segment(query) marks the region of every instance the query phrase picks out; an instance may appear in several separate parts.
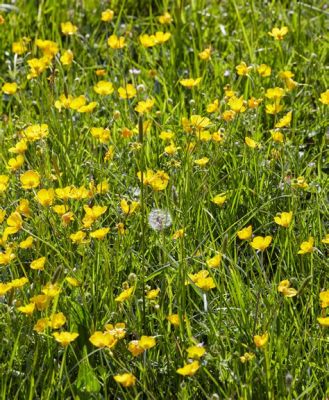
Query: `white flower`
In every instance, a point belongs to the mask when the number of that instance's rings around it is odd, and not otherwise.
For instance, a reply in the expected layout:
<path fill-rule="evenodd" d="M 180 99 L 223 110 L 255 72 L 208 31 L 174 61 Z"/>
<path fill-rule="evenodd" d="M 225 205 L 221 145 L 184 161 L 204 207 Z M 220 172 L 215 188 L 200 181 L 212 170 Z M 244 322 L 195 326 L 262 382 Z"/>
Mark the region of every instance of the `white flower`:
<path fill-rule="evenodd" d="M 148 222 L 151 228 L 156 231 L 160 231 L 165 229 L 171 226 L 172 224 L 172 219 L 170 214 L 167 210 L 157 209 L 152 209 L 150 213 L 148 218 Z"/>

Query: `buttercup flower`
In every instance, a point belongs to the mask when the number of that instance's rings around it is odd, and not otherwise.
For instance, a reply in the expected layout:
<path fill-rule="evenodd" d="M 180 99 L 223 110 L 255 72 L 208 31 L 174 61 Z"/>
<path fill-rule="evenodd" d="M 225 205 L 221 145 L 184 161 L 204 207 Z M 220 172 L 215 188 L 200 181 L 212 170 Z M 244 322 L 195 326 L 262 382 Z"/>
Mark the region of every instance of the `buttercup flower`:
<path fill-rule="evenodd" d="M 268 236 L 264 237 L 260 236 L 256 236 L 250 243 L 251 247 L 252 247 L 256 250 L 263 251 L 271 244 L 272 240 L 272 236 Z"/>
<path fill-rule="evenodd" d="M 271 32 L 268 32 L 268 34 L 274 38 L 276 40 L 283 40 L 284 36 L 288 33 L 288 28 L 285 26 L 284 26 L 280 28 L 274 27 Z"/>
<path fill-rule="evenodd" d="M 197 361 L 193 361 L 192 363 L 186 364 L 183 367 L 176 370 L 177 373 L 184 376 L 193 376 L 197 372 L 200 367 L 200 363 Z"/>
<path fill-rule="evenodd" d="M 274 221 L 279 225 L 286 228 L 291 224 L 293 214 L 291 210 L 290 212 L 283 212 L 274 217 Z"/>
<path fill-rule="evenodd" d="M 77 32 L 78 28 L 69 21 L 67 22 L 61 23 L 61 30 L 64 35 L 72 35 Z"/>
<path fill-rule="evenodd" d="M 269 334 L 266 332 L 262 335 L 255 335 L 253 338 L 254 344 L 255 344 L 257 348 L 262 348 L 266 346 L 268 342 L 269 338 Z"/>
<path fill-rule="evenodd" d="M 123 373 L 125 374 L 117 375 L 116 375 L 113 377 L 116 382 L 121 384 L 124 387 L 130 387 L 135 385 L 136 381 L 136 377 L 131 373 Z"/>
<path fill-rule="evenodd" d="M 298 254 L 305 254 L 310 253 L 314 251 L 314 239 L 313 237 L 309 237 L 307 241 L 302 242 L 300 246 L 300 251 L 299 249 Z"/>

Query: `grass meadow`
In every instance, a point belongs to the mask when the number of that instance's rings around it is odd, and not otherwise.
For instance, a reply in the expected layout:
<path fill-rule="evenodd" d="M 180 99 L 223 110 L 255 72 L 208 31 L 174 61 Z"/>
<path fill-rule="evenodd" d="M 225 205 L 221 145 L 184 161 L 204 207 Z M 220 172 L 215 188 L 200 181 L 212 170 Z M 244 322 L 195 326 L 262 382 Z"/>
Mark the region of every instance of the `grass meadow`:
<path fill-rule="evenodd" d="M 329 262 L 328 180 L 329 164 L 329 99 L 328 48 L 329 9 L 327 1 L 157 0 L 121 1 L 71 0 L 15 0 L 0 5 L 0 396 L 1 400 L 199 399 L 220 400 L 329 399 Z"/>

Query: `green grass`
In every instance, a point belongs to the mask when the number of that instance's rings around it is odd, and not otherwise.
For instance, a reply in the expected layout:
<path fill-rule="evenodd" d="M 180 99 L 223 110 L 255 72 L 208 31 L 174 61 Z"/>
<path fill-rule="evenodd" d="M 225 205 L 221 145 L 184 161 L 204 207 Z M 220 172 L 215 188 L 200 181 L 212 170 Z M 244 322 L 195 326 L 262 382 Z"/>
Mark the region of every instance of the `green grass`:
<path fill-rule="evenodd" d="M 0 266 L 0 283 L 27 276 L 29 282 L 20 289 L 12 289 L 0 297 L 0 399 L 8 399 L 286 399 L 326 399 L 328 395 L 328 332 L 316 319 L 327 314 L 320 306 L 319 293 L 328 289 L 328 244 L 321 242 L 328 232 L 328 105 L 320 103 L 320 94 L 329 89 L 328 62 L 328 11 L 325 1 L 249 1 L 234 0 L 221 2 L 215 0 L 114 2 L 109 6 L 97 1 L 43 0 L 39 2 L 18 0 L 13 8 L 0 4 L 5 23 L 0 26 L 0 87 L 6 82 L 18 83 L 16 95 L 0 94 L 0 174 L 9 176 L 8 188 L 0 194 L 0 209 L 7 211 L 0 232 L 5 232 L 9 215 L 15 211 L 21 199 L 30 200 L 30 218 L 22 214 L 23 226 L 0 246 L 1 253 L 10 247 L 16 258 Z M 56 196 L 50 208 L 43 206 L 34 198 L 41 188 L 84 187 L 88 189 L 106 180 L 110 190 L 65 202 L 75 218 L 66 227 L 52 207 L 64 202 Z M 34 124 L 48 124 L 49 135 L 28 144 L 23 165 L 14 172 L 6 167 L 10 158 L 18 156 L 7 151 L 21 139 L 25 128 Z M 59 331 L 79 332 L 78 338 L 65 348 L 55 341 L 51 327 L 38 334 L 33 328 L 38 320 L 62 311 L 68 321 Z M 44 73 L 33 79 L 27 79 L 29 59 L 43 56 L 35 44 L 36 39 L 54 40 L 60 49 Z M 126 336 L 110 349 L 96 347 L 88 340 L 95 331 L 103 331 L 105 323 L 126 323 Z M 286 91 L 281 103 L 285 108 L 277 115 L 266 114 L 268 88 L 286 87 L 278 72 L 292 70 L 297 86 Z M 26 316 L 17 307 L 28 304 L 48 282 L 59 284 L 61 291 L 45 309 Z M 226 84 L 247 102 L 251 97 L 264 99 L 257 108 L 238 113 L 232 121 L 224 121 L 223 112 L 230 109 L 224 88 Z M 195 131 L 184 131 L 181 119 L 197 115 L 210 119 L 209 133 L 221 131 L 225 139 L 220 142 L 199 140 Z M 92 113 L 82 113 L 69 109 L 57 110 L 53 104 L 64 93 L 99 103 Z M 188 362 L 187 347 L 202 342 L 206 351 L 194 376 L 184 378 L 175 371 Z M 136 172 L 164 170 L 170 177 L 167 188 L 158 192 L 140 182 Z M 258 252 L 236 236 L 238 231 L 251 224 L 254 236 L 273 236 L 272 243 L 264 252 Z M 148 215 L 156 208 L 168 210 L 172 218 L 172 226 L 160 232 L 150 229 Z M 69 236 L 81 229 L 87 233 L 106 226 L 111 230 L 103 240 L 91 239 L 89 243 L 74 244 Z M 156 337 L 156 345 L 136 358 L 128 351 L 128 343 L 144 335 Z M 138 40 L 142 33 L 153 34 L 159 30 L 172 33 L 169 41 L 151 48 L 143 48 Z M 102 205 L 108 208 L 89 229 L 82 226 L 85 206 Z M 216 287 L 203 292 L 187 276 L 207 269 Z M 270 132 L 276 123 L 291 110 L 292 124 L 282 129 L 284 143 L 273 142 Z M 28 170 L 39 171 L 41 182 L 38 188 L 23 190 L 19 177 Z M 175 132 L 174 144 L 181 149 L 173 156 L 164 153 L 166 144 L 158 137 L 163 130 Z M 116 90 L 128 82 L 138 87 L 137 96 L 129 100 L 120 99 Z M 112 81 L 115 92 L 105 97 L 94 92 L 93 87 L 100 80 Z M 137 377 L 135 386 L 124 388 L 112 377 L 129 371 Z M 278 284 L 287 278 L 299 293 L 290 299 L 278 292 Z M 106 41 L 111 34 L 125 35 L 127 45 L 122 49 L 110 49 Z M 287 229 L 276 224 L 273 217 L 284 211 L 293 211 L 293 221 Z M 91 127 L 109 128 L 112 136 L 103 144 L 89 133 Z M 25 36 L 31 38 L 26 54 L 14 55 L 11 45 Z M 138 210 L 126 216 L 119 207 L 122 199 L 139 201 Z M 139 100 L 156 99 L 151 111 L 142 115 L 134 110 Z M 311 236 L 315 238 L 314 252 L 299 256 L 300 244 Z M 267 32 L 284 25 L 289 31 L 282 41 L 275 41 Z M 59 24 L 69 20 L 79 28 L 73 36 L 63 35 Z M 128 285 L 136 287 L 132 296 L 121 304 L 114 300 Z M 268 332 L 270 338 L 265 348 L 256 348 L 252 337 Z M 61 65 L 60 55 L 69 48 L 75 57 L 70 67 Z M 199 85 L 191 89 L 181 86 L 180 79 L 203 77 Z M 43 271 L 30 269 L 30 262 L 44 256 L 47 260 Z M 223 254 L 219 268 L 209 268 L 206 262 L 218 252 Z M 168 25 L 159 25 L 158 16 L 169 10 L 174 22 Z M 238 76 L 235 68 L 242 61 L 252 68 L 247 76 Z M 272 67 L 271 76 L 261 77 L 255 69 L 262 63 Z M 101 13 L 108 7 L 115 11 L 112 22 L 101 22 Z M 24 250 L 17 245 L 31 235 L 34 239 L 32 248 Z M 209 61 L 202 61 L 198 54 L 209 46 L 213 50 Z M 221 207 L 210 199 L 224 192 L 228 197 Z M 156 300 L 146 299 L 145 290 L 161 289 Z M 220 110 L 208 114 L 205 108 L 217 98 Z M 251 137 L 261 145 L 255 149 L 246 146 L 245 137 Z M 172 326 L 166 317 L 178 313 L 179 327 Z M 309 185 L 304 189 L 293 185 L 301 175 Z M 110 162 L 103 159 L 111 145 L 115 154 Z M 256 356 L 244 364 L 239 357 L 251 352 Z M 172 235 L 184 227 L 186 235 L 174 241 Z M 122 138 L 123 126 L 134 132 L 131 138 Z M 209 163 L 198 167 L 194 161 L 208 156 Z M 66 278 L 74 277 L 82 284 L 74 288 Z M 119 235 L 118 224 L 124 223 L 127 234 Z M 153 123 L 148 132 L 142 127 L 146 120 Z M 106 69 L 105 77 L 96 76 L 97 69 Z"/>

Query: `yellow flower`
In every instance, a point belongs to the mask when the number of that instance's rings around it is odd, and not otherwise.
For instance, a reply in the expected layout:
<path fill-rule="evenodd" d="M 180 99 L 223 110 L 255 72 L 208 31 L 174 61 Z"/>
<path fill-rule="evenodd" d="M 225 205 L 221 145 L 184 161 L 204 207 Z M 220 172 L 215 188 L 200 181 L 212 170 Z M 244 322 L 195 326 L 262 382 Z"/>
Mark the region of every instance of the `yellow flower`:
<path fill-rule="evenodd" d="M 108 39 L 108 43 L 107 41 L 108 46 L 112 48 L 113 49 L 121 49 L 125 47 L 126 45 L 125 41 L 125 37 L 121 36 L 121 37 L 116 36 L 118 35 L 111 35 Z"/>
<path fill-rule="evenodd" d="M 36 198 L 39 203 L 43 206 L 48 207 L 52 205 L 55 197 L 55 193 L 54 189 L 50 188 L 52 189 L 41 189 L 41 190 L 37 192 Z"/>
<path fill-rule="evenodd" d="M 31 269 L 38 270 L 44 270 L 44 266 L 46 261 L 46 257 L 41 257 L 31 262 L 30 267 Z"/>
<path fill-rule="evenodd" d="M 21 216 L 19 212 L 15 211 L 16 212 L 11 213 L 6 222 L 7 222 L 8 227 L 5 230 L 3 234 L 3 240 L 6 241 L 8 236 L 16 233 L 20 230 L 21 230 L 23 225 L 23 221 Z"/>
<path fill-rule="evenodd" d="M 4 220 L 6 215 L 6 211 L 0 208 L 0 225 Z"/>
<path fill-rule="evenodd" d="M 125 99 L 129 99 L 135 97 L 137 93 L 136 88 L 131 84 L 127 84 L 127 85 L 123 87 L 119 87 L 118 91 L 120 98 Z"/>
<path fill-rule="evenodd" d="M 298 254 L 303 254 L 310 253 L 314 251 L 314 238 L 309 236 L 308 241 L 306 241 L 302 242 L 300 246 L 300 251 L 299 249 Z"/>
<path fill-rule="evenodd" d="M 32 247 L 33 243 L 33 238 L 34 237 L 30 236 L 29 237 L 19 243 L 19 247 L 23 249 L 27 249 Z"/>
<path fill-rule="evenodd" d="M 113 377 L 116 382 L 121 384 L 124 387 L 130 387 L 135 385 L 136 381 L 136 377 L 131 373 L 123 373 L 125 374 L 117 375 L 116 375 Z"/>
<path fill-rule="evenodd" d="M 207 48 L 198 54 L 199 58 L 202 60 L 206 61 L 210 59 L 211 57 L 211 48 L 209 48 L 211 47 Z"/>
<path fill-rule="evenodd" d="M 81 113 L 90 113 L 97 107 L 98 103 L 96 102 L 90 102 L 90 103 L 83 106 L 78 109 L 77 111 Z"/>
<path fill-rule="evenodd" d="M 292 211 L 290 212 L 283 212 L 274 217 L 274 221 L 279 225 L 286 228 L 289 227 L 290 223 L 291 223 L 293 214 Z"/>
<path fill-rule="evenodd" d="M 284 95 L 285 93 L 284 89 L 283 89 L 279 87 L 274 87 L 276 88 L 271 88 L 266 90 L 265 96 L 270 99 L 274 99 L 276 101 L 280 100 Z"/>
<path fill-rule="evenodd" d="M 262 64 L 258 66 L 256 70 L 258 70 L 257 71 L 261 77 L 267 77 L 271 75 L 271 67 L 265 64 Z"/>
<path fill-rule="evenodd" d="M 275 115 L 282 111 L 283 109 L 283 105 L 280 104 L 276 102 L 272 104 L 267 104 L 266 107 L 266 113 L 271 115 Z"/>
<path fill-rule="evenodd" d="M 108 128 L 96 127 L 92 127 L 91 130 L 91 134 L 94 138 L 98 139 L 101 143 L 107 143 L 110 139 L 110 131 Z"/>
<path fill-rule="evenodd" d="M 54 314 L 49 318 L 49 326 L 53 329 L 58 329 L 62 327 L 66 322 L 66 318 L 64 314 L 61 312 Z"/>
<path fill-rule="evenodd" d="M 7 293 L 12 289 L 12 286 L 8 283 L 0 283 L 0 297 L 4 296 Z"/>
<path fill-rule="evenodd" d="M 147 350 L 155 346 L 156 345 L 156 341 L 154 337 L 150 336 L 142 336 L 140 340 L 138 342 L 139 347 L 144 350 Z"/>
<path fill-rule="evenodd" d="M 104 238 L 108 233 L 110 229 L 111 228 L 102 228 L 100 229 L 99 229 L 90 233 L 90 237 L 91 237 L 95 239 L 100 239 L 98 240 L 104 239 Z"/>
<path fill-rule="evenodd" d="M 62 55 L 60 58 L 60 63 L 61 61 L 62 65 L 71 65 L 73 61 L 74 56 L 72 51 L 70 50 L 66 50 Z"/>
<path fill-rule="evenodd" d="M 165 12 L 164 14 L 158 17 L 158 19 L 159 23 L 163 25 L 170 24 L 173 20 L 171 16 L 168 12 Z"/>
<path fill-rule="evenodd" d="M 145 101 L 140 101 L 135 108 L 136 111 L 141 114 L 145 113 L 150 112 L 152 108 L 155 103 L 155 100 L 150 98 Z"/>
<path fill-rule="evenodd" d="M 269 338 L 269 336 L 268 332 L 266 332 L 262 335 L 255 335 L 253 338 L 253 340 L 257 348 L 261 348 L 265 347 L 268 342 Z"/>
<path fill-rule="evenodd" d="M 180 325 L 179 316 L 178 314 L 172 314 L 166 317 L 168 318 L 166 318 L 170 323 L 176 327 L 178 327 Z"/>
<path fill-rule="evenodd" d="M 56 341 L 62 345 L 64 347 L 68 346 L 71 342 L 75 340 L 79 335 L 78 333 L 68 332 L 63 331 L 61 332 L 54 332 L 53 335 Z"/>
<path fill-rule="evenodd" d="M 114 16 L 114 11 L 110 9 L 106 9 L 106 10 L 102 12 L 101 16 L 101 20 L 105 22 L 111 22 Z"/>
<path fill-rule="evenodd" d="M 16 93 L 18 88 L 18 87 L 17 83 L 13 82 L 14 83 L 4 83 L 4 85 L 2 87 L 2 92 L 8 95 L 12 95 Z"/>
<path fill-rule="evenodd" d="M 200 76 L 199 78 L 193 79 L 194 78 L 183 79 L 179 81 L 180 84 L 185 87 L 190 88 L 197 86 L 201 81 L 202 78 Z"/>
<path fill-rule="evenodd" d="M 69 108 L 68 107 L 73 110 L 78 110 L 86 104 L 87 100 L 85 97 L 86 96 L 81 95 L 75 98 L 69 95 L 67 98 L 62 95 L 60 96 L 60 100 L 65 108 Z"/>
<path fill-rule="evenodd" d="M 329 327 L 329 317 L 320 317 L 318 318 L 317 319 L 317 320 L 321 326 L 325 327 Z"/>
<path fill-rule="evenodd" d="M 271 243 L 272 241 L 272 236 L 268 236 L 264 237 L 260 236 L 257 236 L 253 238 L 252 242 L 250 242 L 250 245 L 256 250 L 264 251 Z"/>
<path fill-rule="evenodd" d="M 47 69 L 50 63 L 50 59 L 47 57 L 43 57 L 39 59 L 35 58 L 28 60 L 27 62 L 30 68 L 30 72 L 27 76 L 28 79 L 32 79 L 37 77 L 43 72 Z"/>
<path fill-rule="evenodd" d="M 329 89 L 325 90 L 327 91 L 321 93 L 320 96 L 321 96 L 319 100 L 322 103 L 326 105 L 329 105 Z"/>
<path fill-rule="evenodd" d="M 320 241 L 325 244 L 329 244 L 329 234 L 325 234 L 327 235 Z"/>
<path fill-rule="evenodd" d="M 212 136 L 212 140 L 217 143 L 221 143 L 225 138 L 225 136 L 223 132 L 219 130 L 219 131 L 213 133 Z"/>
<path fill-rule="evenodd" d="M 51 298 L 44 294 L 40 294 L 35 296 L 30 299 L 30 302 L 34 304 L 38 311 L 42 311 L 47 309 L 51 301 Z"/>
<path fill-rule="evenodd" d="M 123 302 L 129 299 L 133 293 L 134 289 L 134 287 L 130 287 L 122 291 L 115 299 L 116 302 Z"/>
<path fill-rule="evenodd" d="M 23 37 L 22 39 L 17 42 L 13 42 L 12 45 L 12 52 L 18 55 L 21 55 L 28 51 L 27 45 L 30 41 L 30 39 L 26 37 Z"/>
<path fill-rule="evenodd" d="M 15 146 L 8 149 L 9 152 L 11 153 L 20 154 L 24 154 L 26 151 L 28 147 L 28 143 L 26 139 L 21 139 L 21 140 L 17 142 Z"/>
<path fill-rule="evenodd" d="M 48 326 L 49 324 L 49 319 L 47 318 L 42 318 L 38 320 L 32 329 L 38 333 L 43 333 Z"/>
<path fill-rule="evenodd" d="M 252 66 L 246 66 L 248 65 L 244 62 L 242 62 L 234 68 L 236 69 L 238 75 L 240 76 L 244 76 L 248 75 L 249 72 L 252 68 Z"/>
<path fill-rule="evenodd" d="M 303 176 L 298 176 L 295 181 L 292 182 L 292 187 L 295 187 L 303 189 L 307 189 L 309 185 L 308 184 Z"/>
<path fill-rule="evenodd" d="M 30 142 L 34 142 L 38 140 L 46 137 L 49 133 L 48 125 L 46 124 L 36 124 L 28 127 L 24 130 L 23 134 L 26 140 Z"/>
<path fill-rule="evenodd" d="M 122 339 L 125 337 L 126 333 L 126 328 L 125 323 L 116 323 L 114 327 L 113 324 L 106 324 L 105 326 L 105 330 L 115 337 L 117 339 Z"/>
<path fill-rule="evenodd" d="M 35 305 L 34 303 L 30 303 L 24 306 L 21 306 L 17 308 L 18 310 L 19 311 L 27 315 L 32 315 L 34 311 L 35 307 Z"/>
<path fill-rule="evenodd" d="M 73 25 L 70 21 L 62 23 L 61 24 L 61 30 L 64 35 L 72 35 L 76 33 L 78 29 L 77 26 Z"/>
<path fill-rule="evenodd" d="M 106 332 L 96 331 L 90 336 L 89 341 L 95 346 L 101 348 L 105 347 L 110 348 L 111 348 L 116 345 L 117 341 L 117 339 L 110 332 Z"/>
<path fill-rule="evenodd" d="M 207 352 L 201 343 L 198 344 L 193 346 L 191 346 L 188 348 L 186 350 L 188 354 L 188 358 L 195 359 L 199 359 Z"/>
<path fill-rule="evenodd" d="M 171 34 L 172 33 L 168 32 L 157 31 L 155 35 L 155 40 L 156 44 L 162 44 L 169 40 L 171 36 Z"/>
<path fill-rule="evenodd" d="M 290 283 L 289 280 L 284 280 L 280 282 L 278 286 L 278 292 L 282 293 L 284 297 L 293 297 L 297 295 L 298 293 L 299 292 L 295 289 L 290 287 Z"/>
<path fill-rule="evenodd" d="M 281 132 L 272 130 L 271 132 L 271 136 L 274 142 L 281 143 L 285 142 L 284 141 L 284 136 Z"/>
<path fill-rule="evenodd" d="M 81 285 L 81 281 L 80 283 L 76 278 L 68 276 L 68 277 L 65 278 L 65 279 L 71 286 L 75 287 L 79 287 Z"/>
<path fill-rule="evenodd" d="M 88 207 L 90 206 L 86 205 L 83 207 L 86 214 L 82 220 L 83 224 L 85 228 L 89 228 L 98 218 L 106 212 L 107 208 L 107 206 L 103 206 L 95 205 L 92 207 Z"/>
<path fill-rule="evenodd" d="M 81 231 L 77 231 L 77 232 L 70 235 L 70 239 L 71 239 L 73 243 L 80 244 L 86 243 L 85 236 L 86 238 L 86 233 L 80 230 Z"/>
<path fill-rule="evenodd" d="M 319 296 L 320 298 L 320 304 L 321 308 L 324 308 L 329 307 L 329 290 L 325 291 L 320 292 Z"/>
<path fill-rule="evenodd" d="M 95 72 L 96 76 L 105 76 L 106 74 L 106 70 L 104 69 L 97 69 Z"/>
<path fill-rule="evenodd" d="M 237 235 L 240 240 L 247 240 L 251 239 L 252 235 L 252 225 L 250 225 L 237 232 Z"/>
<path fill-rule="evenodd" d="M 164 150 L 164 154 L 172 156 L 170 155 L 172 155 L 176 154 L 181 147 L 177 147 L 173 141 L 170 145 L 166 146 L 165 146 Z"/>
<path fill-rule="evenodd" d="M 184 376 L 193 376 L 197 372 L 200 367 L 200 363 L 197 361 L 193 361 L 193 362 L 189 364 L 185 364 L 183 367 L 176 370 L 177 373 Z"/>
<path fill-rule="evenodd" d="M 225 194 L 219 194 L 217 195 L 211 199 L 212 202 L 217 205 L 222 206 L 225 202 L 227 198 L 227 195 Z"/>
<path fill-rule="evenodd" d="M 258 99 L 257 99 L 253 97 L 251 97 L 248 101 L 248 106 L 250 109 L 254 109 L 258 107 L 261 103 L 264 100 L 260 98 Z"/>
<path fill-rule="evenodd" d="M 22 287 L 29 282 L 28 278 L 24 277 L 16 279 L 15 279 L 10 282 L 9 284 L 11 287 L 12 288 L 20 288 Z"/>
<path fill-rule="evenodd" d="M 139 356 L 140 354 L 144 353 L 145 350 L 139 346 L 139 341 L 137 340 L 132 340 L 134 341 L 130 341 L 128 345 L 128 351 L 135 357 Z"/>
<path fill-rule="evenodd" d="M 30 170 L 20 175 L 20 181 L 22 185 L 22 188 L 27 190 L 28 189 L 32 189 L 38 187 L 40 184 L 40 176 L 37 171 Z"/>
<path fill-rule="evenodd" d="M 219 100 L 217 99 L 215 100 L 213 100 L 215 101 L 207 105 L 206 111 L 209 113 L 213 113 L 217 111 L 219 108 Z"/>
<path fill-rule="evenodd" d="M 227 110 L 223 112 L 222 117 L 226 122 L 232 121 L 235 117 L 236 113 L 232 110 Z"/>
<path fill-rule="evenodd" d="M 11 170 L 12 171 L 16 171 L 23 165 L 25 160 L 23 156 L 19 154 L 16 158 L 13 158 L 9 159 L 7 166 L 7 168 Z"/>
<path fill-rule="evenodd" d="M 34 303 L 38 311 L 46 310 L 49 305 L 51 300 L 51 298 L 46 295 L 42 294 L 40 294 L 31 298 L 29 302 Z"/>
<path fill-rule="evenodd" d="M 152 47 L 156 45 L 157 44 L 154 35 L 142 34 L 139 38 L 141 45 L 146 48 Z"/>
<path fill-rule="evenodd" d="M 49 282 L 44 286 L 43 287 L 41 291 L 42 293 L 51 298 L 53 298 L 57 296 L 61 292 L 61 288 L 59 287 L 58 283 L 53 283 Z"/>
<path fill-rule="evenodd" d="M 6 265 L 10 264 L 11 261 L 16 257 L 14 253 L 13 253 L 11 248 L 9 247 L 7 248 L 6 248 L 4 253 L 2 252 L 0 252 L 0 265 Z"/>
<path fill-rule="evenodd" d="M 207 117 L 203 117 L 199 115 L 192 115 L 190 118 L 190 125 L 193 129 L 194 128 L 199 131 L 203 130 L 203 129 L 208 127 L 211 123 L 211 122 Z"/>
<path fill-rule="evenodd" d="M 175 240 L 179 239 L 180 238 L 184 237 L 185 233 L 185 229 L 180 229 L 178 230 L 173 234 L 172 239 Z"/>
<path fill-rule="evenodd" d="M 97 82 L 97 83 L 93 88 L 96 93 L 101 95 L 104 96 L 111 94 L 114 90 L 113 85 L 111 82 L 102 80 L 102 81 Z"/>
<path fill-rule="evenodd" d="M 236 113 L 242 113 L 246 111 L 245 102 L 242 95 L 240 98 L 235 97 L 237 96 L 233 96 L 229 99 L 228 104 L 233 112 L 234 111 Z"/>
<path fill-rule="evenodd" d="M 245 137 L 245 142 L 248 147 L 255 149 L 255 148 L 259 148 L 260 146 L 260 144 L 253 139 L 249 137 Z"/>
<path fill-rule="evenodd" d="M 152 170 L 147 170 L 143 175 L 143 184 L 151 186 L 153 190 L 158 191 L 165 190 L 167 187 L 169 180 L 169 175 L 163 171 L 158 171 L 154 173 Z M 137 174 L 137 175 L 140 181 L 142 179 L 142 175 L 140 171 Z"/>
<path fill-rule="evenodd" d="M 132 200 L 129 204 L 125 199 L 122 199 L 120 202 L 120 207 L 124 214 L 129 215 L 133 214 L 138 208 L 140 206 L 139 202 L 133 201 Z"/>
<path fill-rule="evenodd" d="M 268 32 L 268 34 L 274 38 L 276 40 L 283 40 L 284 36 L 288 33 L 288 28 L 285 26 L 284 26 L 280 28 L 274 27 L 271 32 Z"/>
<path fill-rule="evenodd" d="M 152 300 L 156 299 L 158 296 L 160 292 L 160 289 L 158 288 L 156 289 L 154 289 L 147 291 L 146 296 L 147 299 Z"/>
<path fill-rule="evenodd" d="M 275 128 L 281 128 L 285 127 L 290 126 L 290 125 L 292 118 L 292 112 L 290 111 L 285 115 L 275 124 Z"/>
<path fill-rule="evenodd" d="M 195 164 L 202 167 L 206 165 L 209 161 L 209 158 L 205 157 L 203 157 L 203 158 L 195 160 L 194 161 Z"/>
<path fill-rule="evenodd" d="M 196 286 L 205 291 L 208 291 L 216 287 L 215 283 L 212 277 L 201 277 L 195 282 L 194 282 Z"/>
<path fill-rule="evenodd" d="M 54 42 L 49 40 L 45 40 L 37 39 L 36 42 L 36 46 L 42 50 L 44 56 L 43 58 L 43 62 L 47 62 L 48 65 L 50 61 L 59 51 L 59 46 Z"/>
<path fill-rule="evenodd" d="M 251 353 L 246 352 L 243 356 L 240 356 L 240 360 L 243 364 L 244 363 L 251 361 L 255 356 L 255 354 L 250 352 Z"/>
<path fill-rule="evenodd" d="M 217 253 L 215 256 L 207 260 L 206 262 L 208 266 L 208 267 L 213 268 L 218 268 L 220 265 L 222 258 L 222 253 Z"/>

